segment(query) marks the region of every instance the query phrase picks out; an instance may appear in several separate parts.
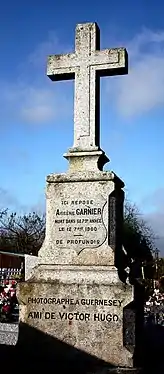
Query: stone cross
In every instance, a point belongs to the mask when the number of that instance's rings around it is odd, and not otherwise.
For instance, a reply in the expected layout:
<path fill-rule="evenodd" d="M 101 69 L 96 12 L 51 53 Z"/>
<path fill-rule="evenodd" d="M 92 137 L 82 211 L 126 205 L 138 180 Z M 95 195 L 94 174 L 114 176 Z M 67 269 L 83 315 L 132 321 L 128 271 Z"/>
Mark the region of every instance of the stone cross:
<path fill-rule="evenodd" d="M 99 100 L 99 78 L 103 76 L 107 76 L 127 74 L 128 70 L 128 56 L 125 48 L 121 48 L 100 50 L 100 32 L 96 23 L 87 23 L 83 24 L 78 24 L 76 28 L 75 51 L 74 53 L 63 54 L 59 55 L 52 55 L 48 57 L 47 75 L 51 80 L 55 81 L 75 79 L 74 110 L 74 140 L 73 151 L 81 152 L 82 151 L 94 151 L 98 150 L 100 145 L 99 127 L 99 111 L 100 107 Z"/>

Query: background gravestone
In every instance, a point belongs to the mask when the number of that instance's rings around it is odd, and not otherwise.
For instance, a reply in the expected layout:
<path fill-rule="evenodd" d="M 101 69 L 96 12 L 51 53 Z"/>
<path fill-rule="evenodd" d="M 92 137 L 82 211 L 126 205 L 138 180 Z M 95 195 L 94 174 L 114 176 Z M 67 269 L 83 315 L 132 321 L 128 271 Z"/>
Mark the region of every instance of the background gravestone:
<path fill-rule="evenodd" d="M 33 356 L 37 357 L 43 365 L 46 362 L 63 365 L 69 363 L 76 372 L 85 372 L 84 365 L 88 370 L 106 365 L 110 367 L 133 367 L 134 335 L 135 313 L 126 312 L 128 306 L 133 300 L 133 287 L 120 281 L 115 261 L 122 249 L 123 204 L 124 196 L 123 190 L 124 184 L 113 172 L 102 171 L 104 164 L 109 160 L 100 148 L 99 139 L 99 78 L 104 75 L 127 74 L 127 51 L 123 48 L 100 51 L 98 26 L 94 23 L 77 25 L 76 31 L 75 52 L 70 54 L 49 57 L 47 74 L 52 80 L 71 79 L 75 77 L 74 142 L 73 146 L 64 156 L 69 160 L 69 171 L 64 174 L 52 174 L 47 177 L 46 200 L 46 237 L 38 256 L 38 265 L 32 270 L 30 279 L 19 285 L 18 294 L 20 306 L 20 325 L 19 344 L 23 345 L 30 341 L 28 348 Z M 128 327 L 131 323 L 131 330 L 128 334 Z"/>

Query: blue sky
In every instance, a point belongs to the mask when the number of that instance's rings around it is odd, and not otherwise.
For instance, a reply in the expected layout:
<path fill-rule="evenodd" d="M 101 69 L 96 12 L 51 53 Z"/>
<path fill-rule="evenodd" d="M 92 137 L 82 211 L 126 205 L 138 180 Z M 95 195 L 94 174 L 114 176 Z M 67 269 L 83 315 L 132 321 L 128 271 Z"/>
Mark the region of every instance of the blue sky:
<path fill-rule="evenodd" d="M 102 78 L 101 83 L 101 146 L 105 151 L 111 161 L 104 170 L 113 170 L 125 183 L 126 196 L 133 202 L 137 204 L 160 236 L 163 237 L 164 214 L 164 176 L 163 169 L 164 149 L 163 145 L 164 133 L 163 121 L 164 117 L 164 6 L 160 0 L 152 1 L 140 0 L 136 3 L 129 0 L 125 2 L 120 1 L 94 0 L 79 2 L 65 0 L 61 2 L 37 0 L 21 1 L 16 0 L 12 2 L 5 2 L 1 5 L 0 22 L 0 46 L 1 50 L 0 65 L 0 137 L 1 141 L 0 156 L 1 183 L 0 188 L 0 200 L 1 206 L 16 210 L 38 209 L 44 207 L 44 192 L 46 175 L 54 172 L 63 172 L 67 170 L 67 162 L 62 156 L 73 143 L 73 82 L 51 82 L 46 76 L 46 63 L 47 55 L 74 51 L 75 27 L 77 23 L 90 22 L 97 22 L 101 30 L 101 48 L 126 47 L 129 54 L 129 76 Z"/>

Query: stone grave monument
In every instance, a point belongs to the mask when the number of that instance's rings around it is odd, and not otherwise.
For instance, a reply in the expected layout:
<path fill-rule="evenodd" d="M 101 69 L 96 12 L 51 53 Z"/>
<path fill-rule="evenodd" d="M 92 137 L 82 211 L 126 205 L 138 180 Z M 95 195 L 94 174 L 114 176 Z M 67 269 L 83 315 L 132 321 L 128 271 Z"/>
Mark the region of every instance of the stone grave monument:
<path fill-rule="evenodd" d="M 100 149 L 99 122 L 99 83 L 100 77 L 105 76 L 128 74 L 128 56 L 125 48 L 121 48 L 100 50 L 100 32 L 96 23 L 77 24 L 75 43 L 75 52 L 67 54 L 49 56 L 48 60 L 47 75 L 52 81 L 75 79 L 74 110 L 74 141 L 73 145 L 64 156 L 68 160 L 69 168 L 65 174 L 52 174 L 47 177 L 46 198 L 46 234 L 44 243 L 39 252 L 37 264 L 32 270 L 30 278 L 25 282 L 19 285 L 18 294 L 20 306 L 20 321 L 19 344 L 23 345 L 30 339 L 29 348 L 35 340 L 35 353 L 42 364 L 45 363 L 45 351 L 47 351 L 47 361 L 53 365 L 53 361 L 73 366 L 76 373 L 96 372 L 106 366 L 112 370 L 130 368 L 133 372 L 134 314 L 129 308 L 130 321 L 126 319 L 126 311 L 133 300 L 133 287 L 122 282 L 118 275 L 117 264 L 122 247 L 123 202 L 124 198 L 123 188 L 124 184 L 113 172 L 103 171 L 104 164 L 109 161 L 103 150 Z M 130 334 L 128 328 L 129 324 L 131 328 Z"/>

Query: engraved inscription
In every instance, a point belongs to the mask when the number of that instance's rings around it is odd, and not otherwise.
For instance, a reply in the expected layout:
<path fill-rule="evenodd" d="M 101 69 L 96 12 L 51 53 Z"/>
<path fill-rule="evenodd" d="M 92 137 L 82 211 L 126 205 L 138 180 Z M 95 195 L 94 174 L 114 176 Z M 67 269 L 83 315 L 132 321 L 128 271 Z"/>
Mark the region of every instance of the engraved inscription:
<path fill-rule="evenodd" d="M 66 297 L 60 298 L 56 297 L 28 297 L 27 304 L 33 304 L 37 306 L 43 306 L 42 311 L 38 310 L 28 312 L 27 319 L 38 319 L 66 321 L 79 321 L 110 322 L 118 322 L 120 319 L 119 314 L 114 308 L 123 308 L 124 299 L 121 300 L 117 299 L 70 299 Z M 95 308 L 91 311 L 92 307 L 106 307 L 106 311 L 104 308 L 100 311 L 100 309 L 96 311 Z M 47 311 L 46 305 L 51 306 L 51 304 L 54 311 Z M 73 312 L 72 307 L 70 312 L 69 310 L 69 306 L 74 306 L 75 310 Z M 60 310 L 62 306 L 65 310 Z M 86 308 L 81 311 L 81 307 Z M 76 310 L 77 307 L 80 310 Z M 56 306 L 56 309 L 53 307 Z"/>
<path fill-rule="evenodd" d="M 51 319 L 58 319 L 58 317 L 61 321 L 66 320 L 70 321 L 74 320 L 79 321 L 96 321 L 103 322 L 101 321 L 112 322 L 116 322 L 120 319 L 119 318 L 117 314 L 106 313 L 108 314 L 102 313 L 92 313 L 94 314 L 88 313 L 81 313 L 77 312 L 73 313 L 68 313 L 62 312 L 64 313 L 58 312 L 59 313 L 51 312 L 46 312 L 32 311 L 34 312 L 29 312 L 28 317 L 28 319 L 46 319 L 44 320 Z"/>
<path fill-rule="evenodd" d="M 107 238 L 107 222 L 105 222 L 105 214 L 107 207 L 107 202 L 102 196 L 98 196 L 96 199 L 88 198 L 84 198 L 64 199 L 58 200 L 54 211 L 54 215 L 53 228 L 56 246 L 62 248 L 72 248 L 76 250 L 80 254 L 83 249 L 88 248 L 96 248 L 100 246 L 104 243 Z"/>

